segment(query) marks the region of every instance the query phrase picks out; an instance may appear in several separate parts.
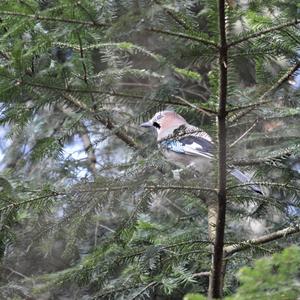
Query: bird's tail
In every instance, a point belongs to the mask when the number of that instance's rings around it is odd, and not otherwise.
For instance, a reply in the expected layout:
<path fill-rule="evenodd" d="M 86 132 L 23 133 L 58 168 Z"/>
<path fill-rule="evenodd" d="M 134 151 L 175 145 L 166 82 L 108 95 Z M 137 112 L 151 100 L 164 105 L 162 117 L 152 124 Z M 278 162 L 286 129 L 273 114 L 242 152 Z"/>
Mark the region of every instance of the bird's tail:
<path fill-rule="evenodd" d="M 230 170 L 230 174 L 232 175 L 240 181 L 240 182 L 245 183 L 250 183 L 249 186 L 252 190 L 260 194 L 264 194 L 263 193 L 260 187 L 254 184 L 251 184 L 252 181 L 250 176 L 248 174 L 244 173 L 239 170 L 235 168 L 234 168 Z"/>

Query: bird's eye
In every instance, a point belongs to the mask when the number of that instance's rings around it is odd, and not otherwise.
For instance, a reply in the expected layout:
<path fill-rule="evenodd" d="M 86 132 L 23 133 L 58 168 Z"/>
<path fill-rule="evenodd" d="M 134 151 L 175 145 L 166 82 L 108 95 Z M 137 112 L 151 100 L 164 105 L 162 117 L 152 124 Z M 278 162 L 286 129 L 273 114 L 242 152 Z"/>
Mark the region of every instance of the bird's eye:
<path fill-rule="evenodd" d="M 163 116 L 164 115 L 160 114 L 158 115 L 157 115 L 156 119 L 158 120 L 162 118 Z"/>
<path fill-rule="evenodd" d="M 154 122 L 153 125 L 154 127 L 158 128 L 162 127 L 156 122 Z"/>

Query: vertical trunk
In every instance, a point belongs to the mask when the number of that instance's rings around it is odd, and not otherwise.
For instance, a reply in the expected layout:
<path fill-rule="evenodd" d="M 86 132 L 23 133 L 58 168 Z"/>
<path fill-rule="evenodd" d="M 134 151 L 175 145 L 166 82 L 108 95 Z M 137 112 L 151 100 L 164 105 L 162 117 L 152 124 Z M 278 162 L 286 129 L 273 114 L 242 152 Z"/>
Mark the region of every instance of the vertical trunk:
<path fill-rule="evenodd" d="M 88 131 L 86 127 L 82 121 L 81 126 L 81 132 L 79 132 L 82 142 L 84 146 L 85 151 L 87 155 L 88 161 L 88 168 L 91 173 L 92 173 L 93 177 L 95 177 L 97 171 L 96 167 L 97 161 L 95 151 L 92 143 L 90 139 Z"/>
<path fill-rule="evenodd" d="M 215 197 L 213 199 L 209 200 L 207 204 L 208 212 L 208 234 L 209 240 L 213 243 L 215 239 L 216 235 L 216 231 L 217 213 L 217 203 Z"/>
<path fill-rule="evenodd" d="M 212 273 L 210 280 L 209 298 L 217 299 L 222 297 L 224 270 L 223 257 L 224 237 L 226 210 L 226 112 L 227 90 L 227 47 L 225 21 L 225 0 L 218 0 L 219 4 L 218 8 L 219 12 L 219 34 L 220 38 L 219 59 L 219 73 L 220 77 L 219 82 L 219 94 L 218 125 L 218 188 L 217 211 L 216 229 L 212 263 Z"/>

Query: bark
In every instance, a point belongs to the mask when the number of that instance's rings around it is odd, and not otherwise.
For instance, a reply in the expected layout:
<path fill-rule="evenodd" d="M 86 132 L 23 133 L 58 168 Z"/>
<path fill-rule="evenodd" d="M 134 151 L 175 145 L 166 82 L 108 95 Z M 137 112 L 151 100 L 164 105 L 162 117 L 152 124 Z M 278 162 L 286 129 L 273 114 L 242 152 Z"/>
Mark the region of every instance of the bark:
<path fill-rule="evenodd" d="M 95 177 L 97 171 L 96 167 L 97 161 L 96 157 L 95 150 L 91 141 L 89 135 L 88 131 L 86 127 L 82 122 L 81 124 L 82 130 L 80 133 L 80 137 L 84 146 L 85 151 L 87 155 L 88 161 L 88 167 L 90 171 L 93 175 Z"/>
<path fill-rule="evenodd" d="M 248 249 L 254 246 L 259 245 L 277 240 L 278 239 L 285 237 L 289 235 L 296 234 L 300 232 L 300 226 L 299 224 L 295 226 L 288 227 L 284 229 L 268 234 L 262 236 L 254 239 L 245 241 L 237 244 L 228 246 L 224 248 L 224 253 L 226 257 L 227 257 L 237 252 L 243 251 Z"/>
<path fill-rule="evenodd" d="M 217 123 L 218 121 L 218 191 L 217 208 L 216 229 L 212 263 L 212 274 L 210 278 L 209 291 L 209 299 L 215 299 L 222 298 L 223 282 L 225 268 L 223 260 L 224 237 L 226 213 L 226 136 L 226 119 L 227 111 L 226 113 L 227 91 L 227 47 L 225 21 L 225 0 L 219 0 L 218 6 L 219 14 L 219 37 L 220 41 L 219 54 L 219 72 L 220 76 L 219 83 L 219 105 Z"/>

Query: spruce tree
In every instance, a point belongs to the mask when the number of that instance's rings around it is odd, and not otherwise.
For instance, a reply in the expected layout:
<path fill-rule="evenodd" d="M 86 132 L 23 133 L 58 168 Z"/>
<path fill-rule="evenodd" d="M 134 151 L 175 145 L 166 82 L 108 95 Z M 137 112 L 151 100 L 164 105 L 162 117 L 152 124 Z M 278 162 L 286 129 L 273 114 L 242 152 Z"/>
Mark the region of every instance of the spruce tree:
<path fill-rule="evenodd" d="M 1 224 L 0 247 L 3 269 L 10 274 L 8 266 L 25 249 L 37 257 L 50 253 L 58 242 L 63 243 L 63 265 L 52 269 L 46 266 L 28 272 L 21 278 L 27 292 L 16 288 L 13 281 L 2 277 L 3 297 L 26 296 L 51 288 L 53 298 L 61 290 L 95 299 L 180 299 L 188 292 L 196 292 L 216 299 L 230 294 L 237 288 L 235 271 L 260 256 L 274 252 L 296 241 L 299 230 L 299 90 L 294 82 L 299 68 L 299 26 L 297 1 L 227 1 L 223 0 L 189 1 L 136 1 L 6 0 L 0 2 L 0 65 L 1 125 L 5 126 L 6 143 L 1 173 Z M 216 162 L 209 186 L 204 184 L 206 178 L 198 178 L 189 170 L 181 171 L 179 180 L 174 174 L 175 166 L 165 161 L 157 149 L 154 134 L 141 131 L 139 124 L 156 112 L 171 107 L 192 123 L 209 132 L 216 142 Z M 246 184 L 240 184 L 226 174 L 226 164 L 234 165 L 254 174 L 253 181 L 263 189 L 264 195 L 254 194 Z M 43 272 L 37 279 L 39 290 L 31 290 L 28 277 Z M 67 154 L 79 148 L 76 155 Z"/>

